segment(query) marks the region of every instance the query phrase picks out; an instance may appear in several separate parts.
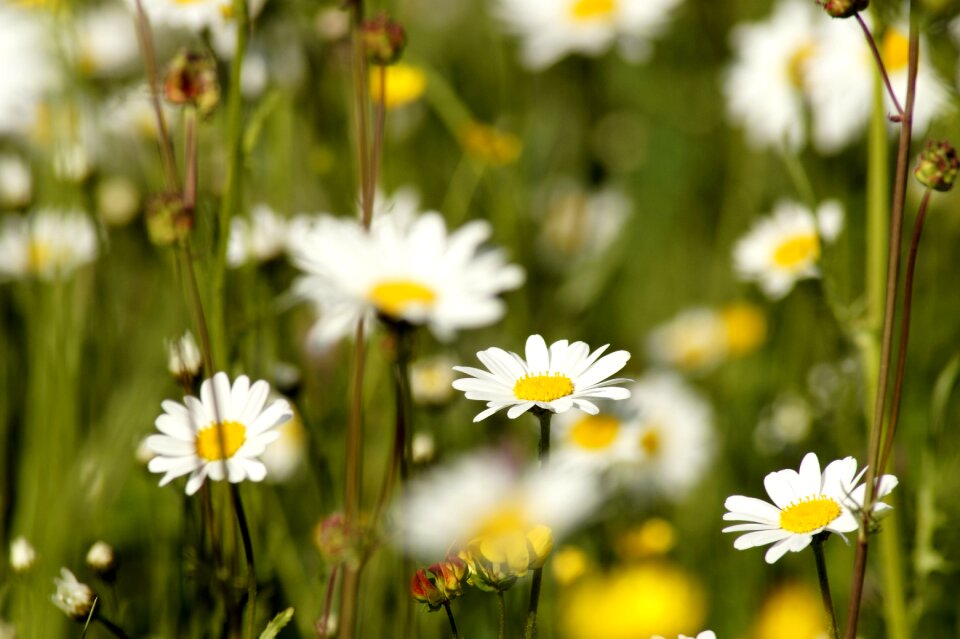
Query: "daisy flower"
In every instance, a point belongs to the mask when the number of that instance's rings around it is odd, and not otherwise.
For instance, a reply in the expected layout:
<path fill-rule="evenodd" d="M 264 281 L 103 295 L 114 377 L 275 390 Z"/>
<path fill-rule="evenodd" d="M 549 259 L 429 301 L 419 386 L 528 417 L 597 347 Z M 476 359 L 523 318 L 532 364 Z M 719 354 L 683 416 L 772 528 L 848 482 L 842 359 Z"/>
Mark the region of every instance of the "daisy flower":
<path fill-rule="evenodd" d="M 499 0 L 494 11 L 509 30 L 523 38 L 522 61 L 526 67 L 533 70 L 545 69 L 573 52 L 593 57 L 599 55 L 618 42 L 625 57 L 640 60 L 650 53 L 651 40 L 662 32 L 674 8 L 679 4 L 681 0 L 558 0 L 550 2 L 539 0 Z"/>
<path fill-rule="evenodd" d="M 305 274 L 294 283 L 294 292 L 313 303 L 319 311 L 320 319 L 311 331 L 310 343 L 321 348 L 348 334 L 361 316 L 375 314 L 388 321 L 428 327 L 439 339 L 448 340 L 460 329 L 476 328 L 492 324 L 503 316 L 505 307 L 499 293 L 519 287 L 525 278 L 522 268 L 507 263 L 502 250 L 480 248 L 493 232 L 488 223 L 477 219 L 450 233 L 440 213 L 430 212 L 417 216 L 407 214 L 404 208 L 374 217 L 373 225 L 368 233 L 356 220 L 322 216 L 295 220 L 290 233 L 290 251 L 293 261 Z"/>
<path fill-rule="evenodd" d="M 286 400 L 277 399 L 264 409 L 270 390 L 267 382 L 260 380 L 251 385 L 247 376 L 240 376 L 231 384 L 226 374 L 221 372 L 203 382 L 200 389 L 200 399 L 190 396 L 185 397 L 183 404 L 169 400 L 162 402 L 164 412 L 155 420 L 156 427 L 162 434 L 149 436 L 145 443 L 156 455 L 148 464 L 149 471 L 164 474 L 160 481 L 161 487 L 179 476 L 189 475 L 186 487 L 187 496 L 196 493 L 207 477 L 216 481 L 227 479 L 233 484 L 248 479 L 261 482 L 267 474 L 267 467 L 257 459 L 281 434 L 276 427 L 290 420 L 293 414 Z"/>
<path fill-rule="evenodd" d="M 760 309 L 750 303 L 734 302 L 718 309 L 703 307 L 697 307 L 685 310 L 652 330 L 647 339 L 647 349 L 653 361 L 687 372 L 707 372 L 730 356 L 744 356 L 757 349 L 766 338 L 766 320 Z"/>
<path fill-rule="evenodd" d="M 542 230 L 538 242 L 543 258 L 559 268 L 570 269 L 587 262 L 601 259 L 608 254 L 610 247 L 621 237 L 623 228 L 632 214 L 633 205 L 626 193 L 615 187 L 606 187 L 596 192 L 588 192 L 576 185 L 562 183 L 550 194 L 545 214 L 540 222 Z"/>
<path fill-rule="evenodd" d="M 126 8 L 119 4 L 109 4 L 95 8 L 80 14 L 75 21 L 75 39 L 69 42 L 67 48 L 75 65 L 83 73 L 98 76 L 117 76 L 128 72 L 136 68 L 140 53 L 136 30 L 131 26 L 132 16 Z"/>
<path fill-rule="evenodd" d="M 4 60 L 3 71 L 0 75 L 0 134 L 25 134 L 36 122 L 42 101 L 60 85 L 61 77 L 57 65 L 55 52 L 51 44 L 50 32 L 52 25 L 45 24 L 44 18 L 51 17 L 43 11 L 20 8 L 11 3 L 0 3 L 0 33 L 5 34 L 0 40 L 0 60 Z"/>
<path fill-rule="evenodd" d="M 778 4 L 772 16 L 764 22 L 737 25 L 731 33 L 731 43 L 735 58 L 725 77 L 723 88 L 727 102 L 727 112 L 732 121 L 744 127 L 747 141 L 756 148 L 785 147 L 794 151 L 802 146 L 806 138 L 804 119 L 804 91 L 807 81 L 807 68 L 811 54 L 815 51 L 816 33 L 815 26 L 821 17 L 814 3 L 803 0 L 788 0 Z"/>
<path fill-rule="evenodd" d="M 765 555 L 766 563 L 774 563 L 788 551 L 798 552 L 810 545 L 815 534 L 830 532 L 842 535 L 857 530 L 860 524 L 859 515 L 864 506 L 866 484 L 856 485 L 866 470 L 857 471 L 857 461 L 852 457 L 832 461 L 822 472 L 816 454 L 808 453 L 803 459 L 798 472 L 788 469 L 770 473 L 765 477 L 764 484 L 773 504 L 755 498 L 736 495 L 726 499 L 725 507 L 728 511 L 722 518 L 726 521 L 745 522 L 723 528 L 723 532 L 746 533 L 735 540 L 734 547 L 740 550 L 763 545 L 773 544 Z M 877 482 L 877 500 L 882 499 L 896 487 L 898 481 L 894 475 L 883 475 Z M 877 501 L 873 508 L 873 516 L 878 515 L 890 509 L 888 504 Z"/>
<path fill-rule="evenodd" d="M 832 241 L 842 226 L 843 213 L 840 204 L 834 201 L 825 202 L 817 210 L 815 214 L 804 206 L 791 201 L 781 201 L 776 205 L 772 214 L 754 224 L 751 230 L 736 244 L 733 256 L 735 269 L 742 280 L 757 282 L 766 295 L 773 299 L 780 299 L 790 292 L 798 280 L 820 277 L 819 263 L 823 241 Z"/>
<path fill-rule="evenodd" d="M 33 189 L 33 178 L 29 164 L 19 156 L 14 154 L 5 153 L 0 156 L 0 207 L 7 208 L 18 208 L 27 204 L 31 200 Z"/>
<path fill-rule="evenodd" d="M 89 216 L 78 210 L 41 209 L 27 216 L 11 215 L 5 217 L 0 227 L 0 278 L 15 278 L 36 277 L 46 280 L 67 276 L 80 267 L 94 260 L 98 252 L 96 229 Z"/>
<path fill-rule="evenodd" d="M 507 407 L 507 415 L 511 420 L 534 408 L 560 414 L 574 407 L 590 414 L 597 414 L 600 410 L 590 399 L 608 399 L 621 400 L 630 397 L 630 390 L 615 385 L 630 380 L 623 378 L 607 379 L 623 368 L 631 355 L 625 351 L 618 351 L 603 355 L 609 345 L 605 345 L 591 352 L 587 344 L 580 341 L 571 343 L 566 340 L 556 341 L 548 348 L 541 335 L 532 335 L 526 340 L 525 359 L 517 354 L 495 347 L 478 352 L 477 356 L 488 370 L 459 366 L 453 369 L 470 376 L 453 381 L 453 387 L 464 392 L 467 399 L 485 401 L 488 407 L 472 420 L 477 422 Z"/>
<path fill-rule="evenodd" d="M 552 463 L 558 466 L 589 470 L 595 472 L 602 472 L 621 464 L 628 463 L 633 457 L 632 439 L 628 421 L 618 413 L 602 411 L 594 415 L 582 413 L 578 411 L 569 411 L 556 416 L 552 423 L 551 433 L 552 445 Z"/>
<path fill-rule="evenodd" d="M 261 263 L 269 261 L 281 255 L 286 249 L 288 234 L 286 220 L 263 203 L 252 207 L 249 218 L 239 217 L 232 218 L 227 251 L 228 264 L 232 267 L 238 267 L 250 261 Z"/>

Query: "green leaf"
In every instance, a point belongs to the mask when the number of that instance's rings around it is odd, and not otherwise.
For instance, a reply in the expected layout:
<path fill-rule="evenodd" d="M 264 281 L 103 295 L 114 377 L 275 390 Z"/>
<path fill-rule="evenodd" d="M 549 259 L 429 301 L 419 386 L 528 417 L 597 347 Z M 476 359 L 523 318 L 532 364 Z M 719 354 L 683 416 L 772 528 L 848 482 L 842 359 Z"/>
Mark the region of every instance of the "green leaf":
<path fill-rule="evenodd" d="M 279 613 L 269 622 L 267 626 L 261 634 L 259 639 L 274 639 L 283 628 L 289 623 L 293 616 L 294 612 L 294 607 L 290 607 Z"/>

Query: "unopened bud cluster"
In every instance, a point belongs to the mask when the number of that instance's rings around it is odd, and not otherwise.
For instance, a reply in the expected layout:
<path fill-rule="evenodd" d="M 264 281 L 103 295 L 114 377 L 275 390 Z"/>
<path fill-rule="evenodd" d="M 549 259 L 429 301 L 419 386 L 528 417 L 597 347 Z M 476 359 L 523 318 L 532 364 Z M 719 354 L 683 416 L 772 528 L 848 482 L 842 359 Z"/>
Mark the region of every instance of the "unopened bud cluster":
<path fill-rule="evenodd" d="M 846 18 L 851 17 L 868 8 L 869 4 L 869 0 L 817 0 L 817 4 L 822 6 L 829 15 L 835 18 Z"/>
<path fill-rule="evenodd" d="M 368 59 L 373 64 L 384 66 L 392 64 L 400 59 L 406 44 L 406 34 L 404 28 L 398 23 L 389 19 L 386 14 L 382 13 L 366 21 L 361 26 L 361 32 L 362 44 Z"/>
<path fill-rule="evenodd" d="M 219 102 L 220 92 L 215 59 L 209 53 L 190 50 L 181 50 L 169 65 L 164 82 L 165 97 L 170 103 L 182 106 L 194 106 L 204 117 L 212 112 Z"/>
<path fill-rule="evenodd" d="M 450 555 L 444 560 L 425 568 L 418 569 L 411 580 L 410 589 L 411 594 L 415 600 L 426 605 L 430 611 L 437 611 L 440 607 L 463 594 L 462 582 L 467 572 L 467 565 L 461 558 L 455 555 Z"/>
<path fill-rule="evenodd" d="M 162 193 L 151 196 L 146 206 L 146 220 L 148 235 L 152 243 L 158 246 L 169 246 L 187 237 L 193 225 L 192 217 L 184 208 L 181 196 L 176 193 Z"/>
<path fill-rule="evenodd" d="M 536 525 L 525 532 L 515 531 L 493 537 L 480 537 L 472 541 L 461 551 L 460 556 L 466 563 L 469 569 L 468 583 L 482 590 L 489 591 L 503 591 L 509 588 L 521 577 L 525 576 L 528 572 L 542 567 L 553 548 L 553 532 L 545 525 Z"/>
<path fill-rule="evenodd" d="M 920 183 L 929 188 L 939 191 L 949 191 L 953 186 L 960 172 L 960 160 L 955 149 L 946 141 L 929 141 L 919 156 L 914 175 Z"/>
<path fill-rule="evenodd" d="M 362 530 L 350 524 L 342 513 L 334 513 L 321 521 L 315 526 L 313 538 L 314 544 L 324 559 L 332 564 L 346 563 L 356 563 L 360 558 L 363 542 Z"/>

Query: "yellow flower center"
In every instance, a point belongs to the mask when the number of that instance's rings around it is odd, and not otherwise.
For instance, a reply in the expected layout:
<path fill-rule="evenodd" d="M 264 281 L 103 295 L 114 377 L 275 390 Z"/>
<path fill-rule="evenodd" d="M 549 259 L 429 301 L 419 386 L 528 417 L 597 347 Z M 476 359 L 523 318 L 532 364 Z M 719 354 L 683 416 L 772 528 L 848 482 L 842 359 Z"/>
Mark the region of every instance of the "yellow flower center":
<path fill-rule="evenodd" d="M 744 303 L 736 303 L 721 309 L 721 316 L 726 332 L 726 339 L 728 348 L 733 354 L 738 355 L 749 353 L 762 344 L 766 336 L 766 319 L 760 310 L 752 304 Z"/>
<path fill-rule="evenodd" d="M 374 285 L 369 294 L 370 299 L 381 313 L 398 319 L 412 306 L 430 306 L 436 301 L 436 293 L 429 288 L 415 281 L 402 279 L 385 281 Z"/>
<path fill-rule="evenodd" d="M 174 0 L 174 4 L 187 5 L 198 4 L 203 2 L 206 0 Z"/>
<path fill-rule="evenodd" d="M 642 435 L 640 439 L 640 446 L 648 456 L 654 456 L 660 451 L 662 443 L 661 437 L 657 426 L 654 426 L 647 429 Z"/>
<path fill-rule="evenodd" d="M 818 235 L 814 233 L 795 236 L 786 240 L 777 247 L 773 254 L 773 261 L 776 266 L 787 269 L 794 270 L 799 269 L 817 260 L 820 254 L 820 244 Z"/>
<path fill-rule="evenodd" d="M 881 45 L 882 51 L 882 57 L 889 72 L 899 71 L 907 68 L 909 59 L 909 41 L 907 36 L 895 29 L 891 28 L 886 31 Z"/>
<path fill-rule="evenodd" d="M 577 0 L 570 6 L 570 14 L 574 21 L 579 22 L 588 22 L 612 19 L 617 7 L 617 0 Z"/>
<path fill-rule="evenodd" d="M 578 447 L 589 450 L 600 450 L 609 447 L 615 440 L 620 428 L 620 421 L 614 416 L 600 414 L 602 415 L 586 415 L 573 425 L 569 434 L 569 439 Z"/>
<path fill-rule="evenodd" d="M 795 533 L 808 533 L 821 528 L 838 518 L 843 513 L 838 503 L 831 497 L 821 495 L 816 497 L 806 498 L 783 509 L 780 514 L 780 527 L 787 531 Z"/>
<path fill-rule="evenodd" d="M 29 272 L 36 273 L 44 270 L 48 267 L 49 263 L 52 258 L 52 252 L 50 246 L 44 242 L 31 241 L 28 246 L 27 251 L 27 266 Z"/>
<path fill-rule="evenodd" d="M 218 430 L 216 423 L 197 432 L 196 443 L 197 455 L 206 461 L 215 461 L 231 458 L 242 446 L 246 440 L 246 428 L 243 424 L 233 421 L 225 421 Z M 221 439 L 223 444 L 221 449 Z"/>
<path fill-rule="evenodd" d="M 378 68 L 371 69 L 370 76 L 370 89 L 371 99 L 375 102 L 383 101 L 387 109 L 394 109 L 415 101 L 424 94 L 427 84 L 427 76 L 422 70 L 416 67 L 400 63 L 386 67 L 385 92 L 385 99 L 381 97 L 380 72 Z"/>
<path fill-rule="evenodd" d="M 787 74 L 790 84 L 797 89 L 803 89 L 805 82 L 805 67 L 808 60 L 812 57 L 816 50 L 814 45 L 810 43 L 806 43 L 795 50 L 788 60 L 787 65 Z"/>
<path fill-rule="evenodd" d="M 575 391 L 572 381 L 566 376 L 558 373 L 552 374 L 528 375 L 517 380 L 513 390 L 515 397 L 519 400 L 527 401 L 548 402 L 570 395 Z"/>

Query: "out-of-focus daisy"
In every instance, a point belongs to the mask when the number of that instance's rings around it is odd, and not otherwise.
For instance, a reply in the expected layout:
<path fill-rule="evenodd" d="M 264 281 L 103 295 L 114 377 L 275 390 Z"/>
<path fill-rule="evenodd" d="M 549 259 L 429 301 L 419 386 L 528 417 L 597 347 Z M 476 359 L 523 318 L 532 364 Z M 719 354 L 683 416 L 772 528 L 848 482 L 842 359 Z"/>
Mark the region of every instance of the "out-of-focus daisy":
<path fill-rule="evenodd" d="M 559 415 L 554 419 L 551 432 L 553 444 L 553 462 L 561 467 L 574 467 L 602 471 L 631 460 L 633 439 L 629 423 L 616 414 L 608 412 L 601 412 L 594 415 L 582 413 L 578 411 L 569 411 Z"/>
<path fill-rule="evenodd" d="M 686 372 L 702 372 L 710 370 L 729 356 L 743 356 L 755 350 L 766 338 L 766 319 L 756 306 L 743 302 L 734 302 L 718 309 L 698 307 L 685 310 L 672 319 L 652 330 L 647 339 L 648 351 L 655 362 L 673 367 Z"/>
<path fill-rule="evenodd" d="M 607 187 L 596 192 L 588 193 L 576 186 L 562 185 L 551 195 L 542 224 L 542 233 L 539 240 L 544 257 L 566 267 L 595 259 L 603 255 L 618 237 L 632 211 L 632 205 L 625 193 L 615 187 Z"/>
<path fill-rule="evenodd" d="M 9 556 L 9 564 L 12 571 L 16 573 L 23 573 L 29 571 L 36 561 L 36 552 L 34 548 L 26 538 L 22 536 L 18 536 L 10 543 Z"/>
<path fill-rule="evenodd" d="M 783 393 L 768 407 L 763 411 L 760 421 L 754 433 L 754 437 L 758 450 L 767 454 L 780 452 L 787 446 L 803 441 L 809 433 L 813 417 L 812 410 L 809 402 L 800 395 L 795 393 Z"/>
<path fill-rule="evenodd" d="M 203 364 L 202 356 L 198 345 L 192 333 L 188 329 L 180 339 L 165 343 L 168 356 L 168 371 L 175 377 L 189 379 L 199 374 Z"/>
<path fill-rule="evenodd" d="M 415 360 L 410 367 L 410 388 L 413 401 L 417 404 L 431 406 L 441 406 L 450 400 L 453 394 L 452 383 L 455 377 L 454 366 L 456 362 L 451 356 L 446 354 Z"/>
<path fill-rule="evenodd" d="M 786 147 L 794 150 L 802 146 L 806 137 L 804 121 L 804 92 L 807 82 L 807 70 L 810 57 L 816 49 L 816 21 L 823 19 L 815 4 L 804 0 L 786 0 L 778 4 L 773 13 L 765 22 L 737 25 L 731 33 L 731 43 L 734 50 L 735 60 L 727 73 L 723 87 L 727 102 L 727 110 L 731 119 L 744 127 L 747 139 L 755 147 Z"/>
<path fill-rule="evenodd" d="M 30 167 L 22 158 L 13 154 L 2 154 L 0 158 L 0 207 L 7 208 L 17 208 L 28 204 L 32 196 L 32 175 Z"/>
<path fill-rule="evenodd" d="M 734 266 L 739 277 L 744 280 L 757 282 L 766 295 L 773 299 L 780 299 L 790 292 L 798 280 L 820 277 L 819 264 L 823 242 L 832 240 L 831 235 L 843 227 L 837 220 L 843 217 L 842 209 L 837 201 L 829 201 L 820 205 L 815 214 L 803 205 L 788 201 L 780 201 L 771 215 L 756 222 L 749 232 L 736 244 L 734 251 Z"/>
<path fill-rule="evenodd" d="M 81 72 L 89 75 L 102 76 L 113 76 L 128 72 L 135 68 L 139 57 L 139 46 L 136 31 L 133 27 L 133 17 L 126 7 L 116 4 L 99 5 L 78 15 L 74 25 L 74 39 L 68 45 L 68 51 L 72 54 L 73 62 Z"/>
<path fill-rule="evenodd" d="M 383 67 L 386 73 L 385 82 L 385 98 L 381 97 L 380 68 L 373 68 L 370 72 L 370 97 L 376 103 L 383 102 L 386 109 L 391 110 L 399 108 L 419 100 L 424 94 L 427 87 L 427 74 L 419 67 L 401 62 L 396 64 Z"/>
<path fill-rule="evenodd" d="M 1 3 L 0 8 L 0 33 L 5 34 L 0 40 L 0 59 L 5 61 L 0 78 L 0 134 L 26 134 L 35 124 L 42 101 L 58 86 L 61 78 L 52 45 L 52 25 L 45 21 L 53 18 L 50 14 L 41 10 L 24 9 L 11 3 Z"/>
<path fill-rule="evenodd" d="M 269 261 L 281 255 L 287 247 L 288 230 L 286 220 L 264 204 L 259 204 L 252 207 L 249 218 L 239 216 L 232 218 L 227 253 L 228 264 L 233 267 L 238 267 L 250 261 L 261 263 Z"/>
<path fill-rule="evenodd" d="M 149 436 L 146 443 L 157 455 L 148 464 L 149 471 L 164 474 L 160 481 L 161 487 L 178 477 L 190 474 L 185 488 L 188 495 L 194 494 L 208 477 L 216 482 L 227 478 L 232 484 L 248 479 L 261 482 L 267 474 L 267 468 L 258 458 L 263 454 L 267 446 L 280 437 L 277 427 L 292 418 L 292 412 L 286 400 L 277 399 L 264 409 L 270 390 L 267 382 L 260 380 L 251 385 L 247 376 L 240 376 L 231 384 L 226 374 L 221 372 L 202 382 L 199 398 L 186 396 L 183 404 L 169 400 L 162 402 L 164 412 L 154 422 L 162 434 Z"/>
<path fill-rule="evenodd" d="M 828 153 L 837 151 L 862 135 L 873 107 L 876 64 L 860 29 L 845 21 L 824 20 L 820 41 L 808 64 L 810 97 L 813 119 L 813 139 L 818 150 Z M 930 62 L 925 38 L 921 38 L 920 64 L 917 77 L 917 92 L 913 121 L 915 134 L 922 135 L 934 118 L 943 113 L 949 105 L 949 95 L 945 83 L 938 75 Z M 904 107 L 906 98 L 908 55 L 908 29 L 906 24 L 894 23 L 881 34 L 875 33 L 883 60 L 899 103 Z M 896 109 L 885 90 L 884 96 L 886 112 L 895 115 Z M 864 13 L 862 18 L 869 23 L 869 16 Z"/>
<path fill-rule="evenodd" d="M 260 458 L 267 470 L 267 481 L 273 483 L 283 483 L 292 478 L 302 465 L 306 456 L 307 444 L 307 432 L 297 411 L 291 406 L 292 418 L 277 428 L 279 436 L 264 452 Z"/>
<path fill-rule="evenodd" d="M 5 216 L 0 227 L 0 278 L 13 278 L 36 277 L 47 280 L 68 276 L 78 268 L 94 260 L 98 252 L 95 226 L 88 216 L 77 210 L 42 209 L 26 216 L 15 215 Z"/>
<path fill-rule="evenodd" d="M 69 617 L 76 621 L 85 621 L 91 613 L 97 597 L 90 587 L 78 581 L 74 574 L 66 568 L 61 568 L 61 578 L 55 578 L 56 592 L 51 597 L 52 602 Z"/>
<path fill-rule="evenodd" d="M 478 219 L 450 233 L 440 213 L 430 212 L 415 217 L 398 210 L 375 217 L 369 233 L 355 220 L 324 216 L 296 221 L 290 233 L 290 251 L 293 261 L 305 274 L 294 283 L 294 291 L 315 304 L 322 316 L 311 332 L 310 342 L 321 347 L 348 334 L 362 314 L 376 314 L 389 321 L 428 326 L 439 339 L 450 339 L 458 330 L 488 325 L 500 319 L 506 310 L 499 293 L 516 288 L 523 282 L 524 272 L 520 267 L 508 264 L 502 250 L 481 248 L 492 232 L 490 225 Z"/>
<path fill-rule="evenodd" d="M 136 185 L 131 179 L 121 176 L 108 176 L 100 180 L 97 186 L 95 196 L 99 218 L 107 225 L 113 227 L 123 226 L 131 222 L 139 211 L 141 194 Z"/>
<path fill-rule="evenodd" d="M 509 30 L 523 38 L 522 58 L 524 65 L 533 70 L 544 69 L 572 53 L 594 56 L 600 55 L 615 44 L 619 44 L 623 55 L 629 59 L 638 60 L 645 58 L 651 50 L 652 40 L 662 32 L 679 0 L 558 0 L 554 2 L 544 2 L 540 0 L 499 0 L 494 10 Z"/>
<path fill-rule="evenodd" d="M 701 626 L 705 613 L 706 603 L 702 588 L 689 574 L 670 564 L 661 562 L 650 562 L 622 567 L 605 574 L 594 574 L 578 581 L 567 594 L 562 608 L 562 626 L 568 639 L 633 639 L 658 635 L 672 637 L 684 632 L 694 632 Z"/>
<path fill-rule="evenodd" d="M 411 552 L 426 559 L 445 556 L 449 550 L 468 546 L 479 539 L 494 543 L 505 538 L 524 537 L 546 526 L 552 538 L 558 539 L 568 534 L 591 514 L 600 502 L 602 489 L 591 474 L 564 471 L 550 466 L 522 471 L 503 457 L 486 450 L 457 460 L 413 480 L 398 503 L 398 522 L 400 526 L 396 539 Z"/>
<path fill-rule="evenodd" d="M 821 472 L 819 461 L 815 453 L 808 453 L 802 460 L 799 472 L 788 469 L 770 473 L 765 477 L 764 484 L 773 504 L 754 498 L 736 495 L 726 499 L 724 520 L 742 522 L 725 528 L 724 532 L 746 533 L 735 539 L 734 547 L 740 550 L 764 545 L 773 544 L 764 557 L 767 563 L 774 563 L 788 551 L 799 552 L 811 544 L 814 535 L 825 531 L 842 535 L 857 530 L 859 525 L 859 516 L 864 504 L 866 484 L 857 484 L 865 471 L 857 472 L 857 461 L 852 457 L 833 461 Z M 883 475 L 877 482 L 877 499 L 882 499 L 897 486 L 897 478 L 892 475 Z M 890 505 L 877 501 L 873 509 L 873 516 L 878 515 L 890 509 Z"/>
<path fill-rule="evenodd" d="M 454 369 L 471 377 L 454 380 L 453 387 L 464 392 L 467 399 L 485 401 L 488 407 L 474 418 L 475 423 L 507 407 L 507 417 L 513 419 L 534 408 L 560 414 L 574 407 L 590 414 L 597 414 L 600 409 L 590 400 L 601 399 L 623 400 L 630 396 L 630 390 L 615 385 L 629 380 L 622 378 L 608 379 L 624 367 L 631 356 L 627 351 L 617 351 L 604 355 L 608 344 L 591 352 L 587 343 L 560 340 L 548 346 L 541 335 L 532 335 L 526 340 L 525 359 L 517 354 L 495 347 L 478 352 L 477 356 L 488 370 L 459 366 Z"/>
<path fill-rule="evenodd" d="M 764 600 L 750 635 L 751 639 L 828 639 L 828 623 L 824 617 L 823 607 L 819 594 L 814 590 L 799 582 L 788 582 L 773 589 Z"/>
<path fill-rule="evenodd" d="M 142 0 L 144 9 L 154 24 L 168 27 L 185 29 L 196 32 L 206 29 L 221 30 L 232 23 L 233 9 L 232 0 Z M 256 16 L 267 0 L 248 0 L 248 10 L 251 16 Z M 134 0 L 127 0 L 129 5 L 135 6 Z"/>
<path fill-rule="evenodd" d="M 113 97 L 107 101 L 100 124 L 100 129 L 118 137 L 138 139 L 142 138 L 155 139 L 159 138 L 155 112 L 148 87 L 143 84 Z M 172 129 L 176 126 L 177 118 L 173 117 L 175 112 L 174 107 L 162 99 L 161 106 L 168 128 Z"/>

